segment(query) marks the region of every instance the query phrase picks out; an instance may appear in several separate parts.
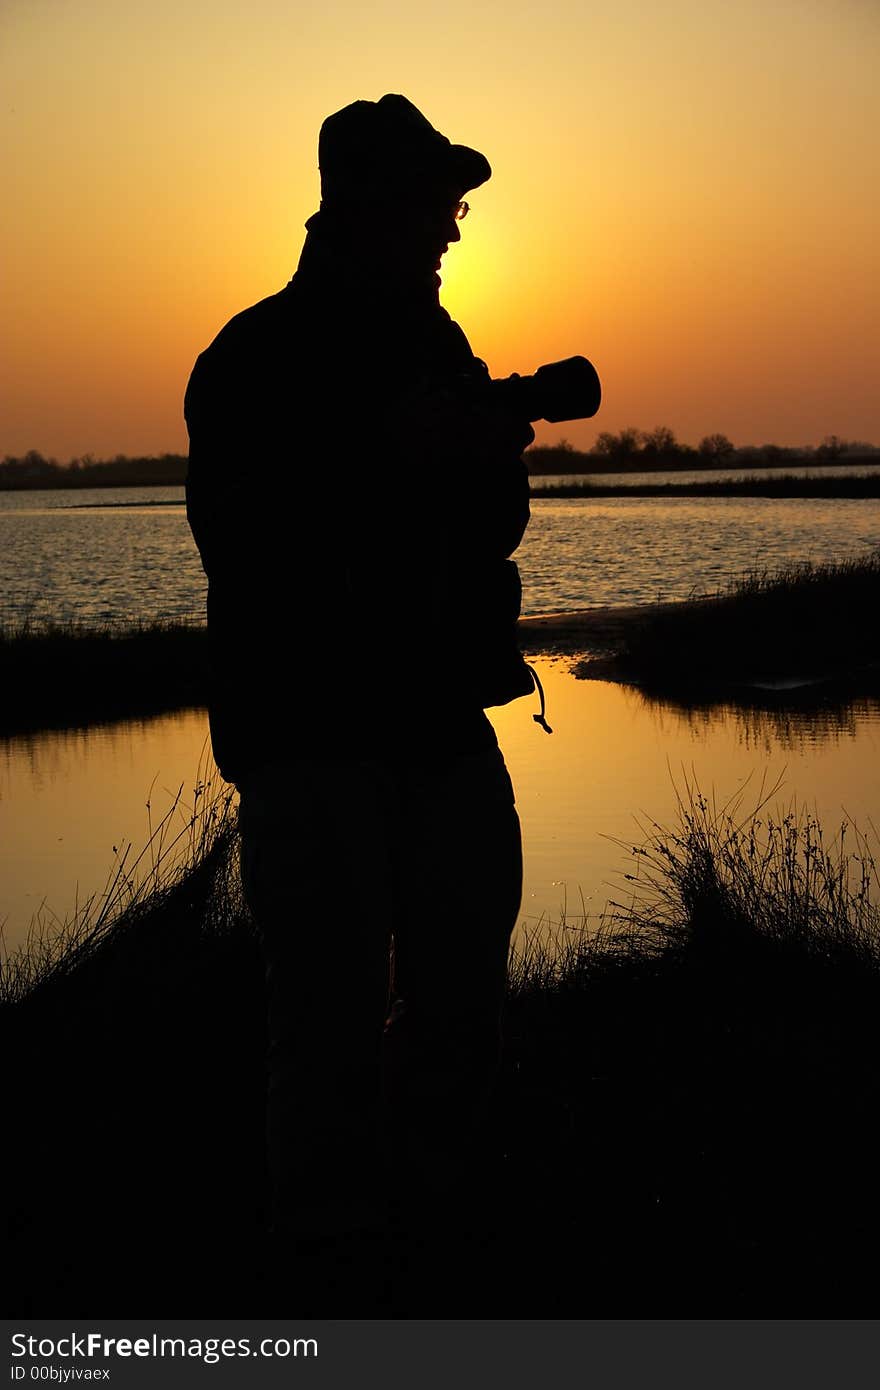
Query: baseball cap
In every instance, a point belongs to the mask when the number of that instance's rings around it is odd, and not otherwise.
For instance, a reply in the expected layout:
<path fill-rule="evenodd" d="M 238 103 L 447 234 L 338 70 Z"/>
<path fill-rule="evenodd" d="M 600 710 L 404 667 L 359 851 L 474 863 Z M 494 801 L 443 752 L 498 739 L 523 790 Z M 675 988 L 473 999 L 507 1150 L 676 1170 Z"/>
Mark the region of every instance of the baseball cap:
<path fill-rule="evenodd" d="M 318 153 L 323 202 L 360 200 L 392 195 L 423 196 L 441 190 L 453 190 L 457 196 L 481 185 L 491 177 L 491 168 L 485 156 L 468 146 L 453 144 L 437 130 L 413 104 L 402 95 L 388 93 L 377 102 L 358 100 L 328 117 L 321 126 Z"/>

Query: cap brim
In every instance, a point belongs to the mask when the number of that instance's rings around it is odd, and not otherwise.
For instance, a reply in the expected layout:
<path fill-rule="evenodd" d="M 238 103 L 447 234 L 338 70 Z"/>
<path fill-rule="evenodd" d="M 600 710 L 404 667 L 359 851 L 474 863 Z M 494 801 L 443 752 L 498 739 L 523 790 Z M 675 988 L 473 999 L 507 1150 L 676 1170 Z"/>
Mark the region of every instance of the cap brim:
<path fill-rule="evenodd" d="M 461 145 L 450 145 L 449 152 L 451 170 L 458 185 L 463 193 L 478 187 L 487 181 L 491 176 L 491 167 L 486 157 L 474 149 Z"/>

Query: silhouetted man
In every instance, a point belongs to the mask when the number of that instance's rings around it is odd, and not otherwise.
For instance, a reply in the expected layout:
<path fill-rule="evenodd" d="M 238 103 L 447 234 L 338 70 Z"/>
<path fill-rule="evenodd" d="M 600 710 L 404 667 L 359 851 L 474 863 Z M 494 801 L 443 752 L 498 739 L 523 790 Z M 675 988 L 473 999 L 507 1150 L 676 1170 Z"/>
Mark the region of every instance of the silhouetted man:
<path fill-rule="evenodd" d="M 191 444 L 187 512 L 209 581 L 208 620 L 213 666 L 210 724 L 216 763 L 240 791 L 243 881 L 265 948 L 269 1025 L 268 1139 L 277 1228 L 301 1235 L 356 1228 L 380 1220 L 379 1141 L 393 1128 L 393 1187 L 440 1194 L 460 1180 L 497 1061 L 508 944 L 522 894 L 520 833 L 511 784 L 485 709 L 533 689 L 514 637 L 520 590 L 511 555 L 528 524 L 528 483 L 521 453 L 533 436 L 529 426 L 497 410 L 484 366 L 438 301 L 440 257 L 459 238 L 464 194 L 491 177 L 483 155 L 447 140 L 401 95 L 357 102 L 325 120 L 319 137 L 322 207 L 310 220 L 298 270 L 286 288 L 233 318 L 196 362 L 184 403 Z M 393 1005 L 384 1043 L 393 939 Z M 382 1076 L 390 1121 L 379 1123 Z"/>

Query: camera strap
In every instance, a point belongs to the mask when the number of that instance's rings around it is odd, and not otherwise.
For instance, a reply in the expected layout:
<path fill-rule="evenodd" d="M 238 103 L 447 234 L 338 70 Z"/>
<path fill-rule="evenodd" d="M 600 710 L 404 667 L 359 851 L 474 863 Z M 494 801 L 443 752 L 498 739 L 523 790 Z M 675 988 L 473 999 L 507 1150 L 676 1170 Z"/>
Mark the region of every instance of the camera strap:
<path fill-rule="evenodd" d="M 534 721 L 548 734 L 552 734 L 553 730 L 549 725 L 545 716 L 545 697 L 542 685 L 540 679 L 534 666 L 528 663 L 525 663 L 532 676 L 540 698 L 540 713 L 532 716 Z"/>

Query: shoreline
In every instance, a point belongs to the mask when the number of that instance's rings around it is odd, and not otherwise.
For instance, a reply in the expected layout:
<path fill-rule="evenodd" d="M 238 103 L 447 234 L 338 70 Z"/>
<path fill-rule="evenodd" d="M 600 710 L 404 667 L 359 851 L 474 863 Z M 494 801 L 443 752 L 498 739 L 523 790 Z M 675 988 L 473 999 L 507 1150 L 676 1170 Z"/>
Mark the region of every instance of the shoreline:
<path fill-rule="evenodd" d="M 752 575 L 727 591 L 664 602 L 579 609 L 520 618 L 518 629 L 524 654 L 543 653 L 569 658 L 574 677 L 637 685 L 648 695 L 671 696 L 693 703 L 732 698 L 751 703 L 815 697 L 843 699 L 880 694 L 880 646 L 864 616 L 876 605 L 880 558 L 876 552 L 859 560 L 824 566 L 798 565 L 774 575 Z"/>
<path fill-rule="evenodd" d="M 834 500 L 876 500 L 880 495 L 880 472 L 866 473 L 838 472 L 819 476 L 781 472 L 768 466 L 751 475 L 714 478 L 710 476 L 691 482 L 628 483 L 626 470 L 618 474 L 620 481 L 602 482 L 582 481 L 588 474 L 572 474 L 580 481 L 562 481 L 540 485 L 545 477 L 566 478 L 564 474 L 530 474 L 532 502 L 573 499 L 598 500 L 617 498 L 668 500 L 707 498 Z M 111 481 L 0 488 L 0 493 L 39 495 L 48 492 L 62 492 L 74 496 L 84 490 L 96 492 L 159 488 L 184 488 L 185 480 L 172 479 L 140 482 Z M 184 506 L 186 499 L 68 502 L 63 510 L 134 507 Z M 645 468 L 645 472 L 682 471 Z M 714 470 L 690 470 L 710 473 Z"/>
<path fill-rule="evenodd" d="M 162 623 L 96 630 L 63 624 L 41 629 L 0 629 L 0 681 L 5 692 L 0 713 L 0 738 L 65 727 L 84 727 L 133 718 L 143 718 L 207 705 L 207 629 L 203 626 Z M 517 630 L 524 656 L 564 656 L 579 664 L 573 673 L 577 676 L 625 680 L 618 661 L 627 633 L 650 616 L 682 605 L 669 603 L 564 611 L 520 618 Z"/>
<path fill-rule="evenodd" d="M 810 606 L 805 617 L 774 607 L 774 593 L 752 595 L 726 594 L 644 604 L 590 607 L 524 616 L 516 624 L 520 648 L 526 658 L 541 655 L 566 659 L 573 677 L 636 685 L 647 694 L 670 695 L 696 703 L 720 698 L 772 703 L 812 693 L 843 699 L 880 693 L 880 655 L 869 642 L 837 641 L 838 613 Z M 45 630 L 0 630 L 0 680 L 4 689 L 0 738 L 149 717 L 207 705 L 207 628 L 170 622 L 99 631 L 61 626 Z"/>
<path fill-rule="evenodd" d="M 692 608 L 707 600 L 701 599 L 687 599 L 632 605 L 608 605 L 525 616 L 518 620 L 517 629 L 525 655 L 543 653 L 587 657 L 595 653 L 609 654 L 618 652 L 629 633 L 652 614 L 668 613 L 675 609 Z"/>

